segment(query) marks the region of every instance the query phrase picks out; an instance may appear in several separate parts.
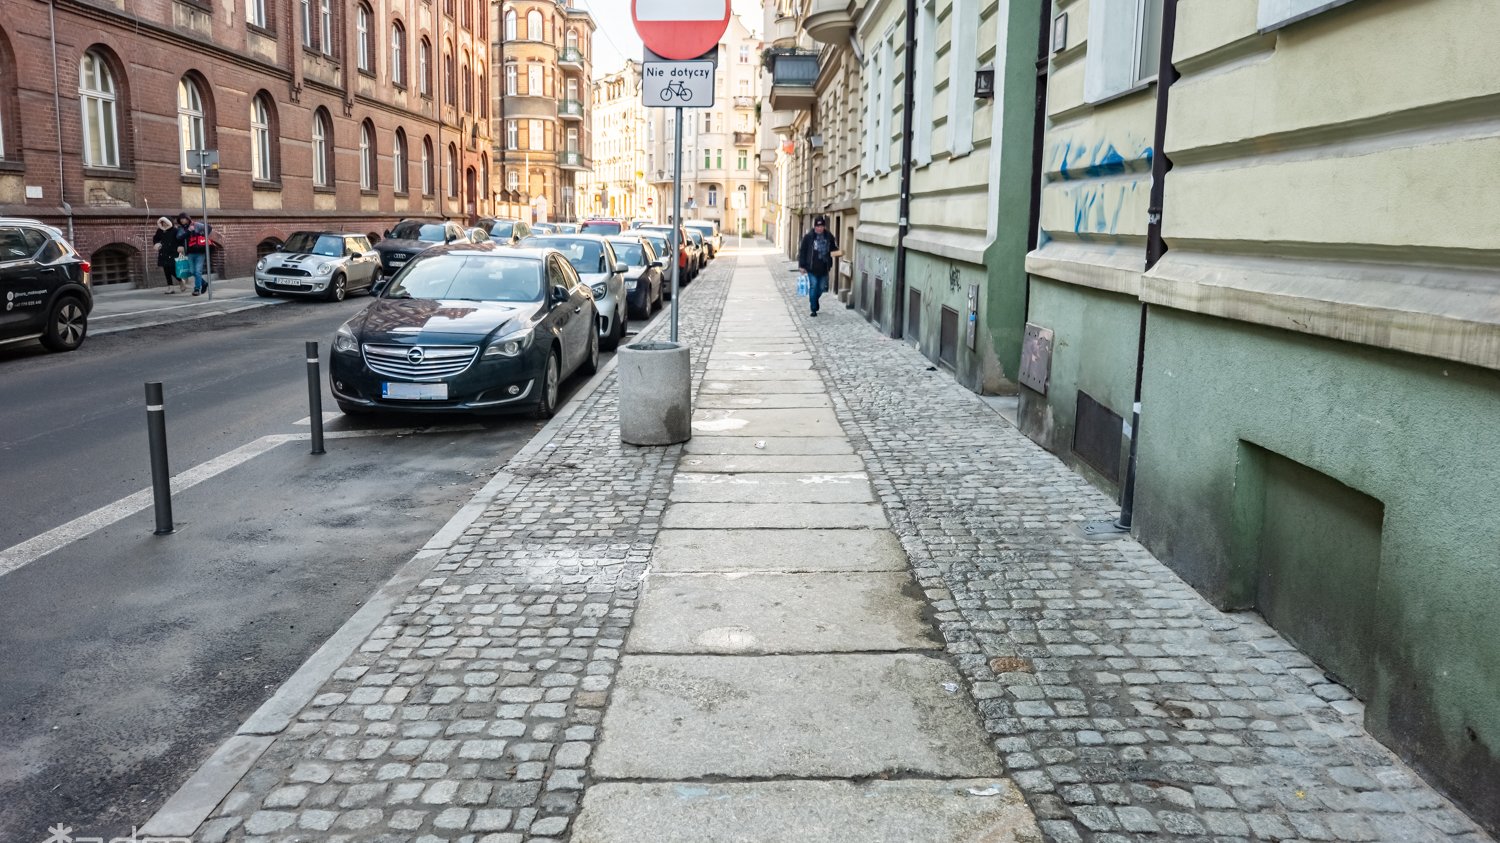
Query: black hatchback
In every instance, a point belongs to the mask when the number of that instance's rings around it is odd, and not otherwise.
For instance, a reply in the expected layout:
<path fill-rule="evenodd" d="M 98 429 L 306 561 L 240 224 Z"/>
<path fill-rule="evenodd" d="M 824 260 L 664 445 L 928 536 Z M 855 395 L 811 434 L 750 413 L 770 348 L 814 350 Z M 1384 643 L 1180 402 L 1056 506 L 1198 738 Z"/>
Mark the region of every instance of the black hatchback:
<path fill-rule="evenodd" d="M 376 411 L 493 413 L 532 409 L 541 417 L 551 416 L 558 406 L 560 382 L 574 371 L 597 372 L 599 357 L 598 317 L 593 295 L 563 255 L 554 249 L 514 249 L 487 243 L 437 246 L 413 258 L 370 305 L 336 331 L 329 376 L 333 393 L 342 411 L 353 414 Z"/>
<path fill-rule="evenodd" d="M 90 263 L 82 259 L 59 230 L 30 219 L 0 218 L 0 321 L 0 345 L 38 339 L 51 351 L 70 351 L 79 347 L 86 337 L 88 316 L 94 304 L 89 279 Z"/>

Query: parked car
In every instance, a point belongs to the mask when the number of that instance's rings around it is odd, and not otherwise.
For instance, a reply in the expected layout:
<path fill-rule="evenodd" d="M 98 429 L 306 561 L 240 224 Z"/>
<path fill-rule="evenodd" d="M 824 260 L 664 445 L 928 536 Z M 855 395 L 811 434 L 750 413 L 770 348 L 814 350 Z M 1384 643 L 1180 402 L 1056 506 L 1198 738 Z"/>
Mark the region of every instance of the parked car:
<path fill-rule="evenodd" d="M 558 407 L 560 383 L 574 371 L 595 372 L 600 358 L 594 294 L 562 255 L 551 249 L 504 249 L 493 243 L 438 246 L 413 259 L 388 285 L 379 298 L 337 330 L 331 355 L 330 382 L 335 398 L 343 412 L 401 411 L 497 413 L 533 409 L 539 417 L 550 417 Z"/>
<path fill-rule="evenodd" d="M 662 263 L 650 244 L 640 237 L 628 234 L 617 237 L 607 238 L 618 260 L 628 267 L 623 279 L 630 315 L 646 319 L 661 306 L 663 301 L 662 284 Z"/>
<path fill-rule="evenodd" d="M 702 232 L 692 228 L 687 228 L 686 233 L 692 249 L 695 253 L 699 272 L 705 268 L 710 259 L 708 248 Z"/>
<path fill-rule="evenodd" d="M 651 245 L 653 250 L 663 265 L 661 270 L 662 278 L 662 295 L 664 300 L 671 300 L 671 269 L 665 265 L 671 260 L 671 250 L 667 232 L 643 228 L 632 232 L 631 235 L 638 237 Z M 681 273 L 679 283 L 686 286 L 688 280 L 685 267 L 686 255 L 680 253 L 678 257 L 680 266 L 684 267 Z"/>
<path fill-rule="evenodd" d="M 678 225 L 678 236 L 682 246 L 679 252 L 679 264 L 681 268 L 681 275 L 680 284 L 685 286 L 695 278 L 699 269 L 699 265 L 697 251 L 684 227 Z M 673 226 L 663 224 L 649 224 L 642 227 L 641 232 L 655 232 L 665 237 L 670 237 Z"/>
<path fill-rule="evenodd" d="M 531 224 L 523 220 L 501 218 L 499 219 L 483 219 L 479 221 L 481 227 L 486 228 L 492 240 L 498 243 L 514 245 L 532 233 Z"/>
<path fill-rule="evenodd" d="M 556 223 L 557 233 L 566 234 L 575 234 L 580 232 L 580 225 L 576 223 Z"/>
<path fill-rule="evenodd" d="M 628 316 L 623 277 L 628 269 L 617 259 L 610 244 L 603 236 L 585 234 L 526 238 L 522 247 L 556 249 L 564 255 L 581 278 L 592 289 L 599 315 L 598 329 L 604 350 L 614 350 L 625 336 Z"/>
<path fill-rule="evenodd" d="M 469 242 L 474 243 L 481 243 L 494 242 L 487 229 L 480 227 L 474 227 L 465 230 Z"/>
<path fill-rule="evenodd" d="M 380 257 L 382 275 L 388 278 L 396 273 L 411 259 L 431 246 L 453 243 L 468 243 L 468 235 L 456 222 L 430 219 L 405 219 L 385 233 L 385 237 L 374 247 Z"/>
<path fill-rule="evenodd" d="M 623 225 L 620 221 L 611 219 L 593 219 L 582 222 L 579 229 L 580 234 L 591 234 L 604 236 L 617 235 L 621 233 Z"/>
<path fill-rule="evenodd" d="M 539 222 L 531 225 L 531 234 L 543 235 L 552 234 L 557 233 L 557 226 L 551 223 Z"/>
<path fill-rule="evenodd" d="M 262 297 L 281 295 L 315 297 L 337 302 L 344 300 L 349 293 L 373 290 L 381 275 L 380 254 L 372 248 L 366 235 L 335 232 L 299 231 L 292 233 L 278 249 L 257 262 L 254 274 L 255 292 Z"/>
<path fill-rule="evenodd" d="M 90 280 L 91 264 L 82 258 L 59 230 L 32 219 L 0 218 L 0 299 L 6 304 L 0 312 L 0 346 L 37 339 L 50 351 L 70 351 L 79 347 L 86 337 L 88 319 L 93 302 Z"/>
<path fill-rule="evenodd" d="M 688 228 L 699 232 L 703 237 L 707 252 L 708 260 L 713 260 L 722 248 L 722 236 L 718 223 L 708 220 L 685 220 L 684 225 Z"/>
<path fill-rule="evenodd" d="M 631 230 L 639 229 L 641 227 L 654 224 L 654 220 L 644 219 L 637 219 L 629 222 L 628 227 Z"/>

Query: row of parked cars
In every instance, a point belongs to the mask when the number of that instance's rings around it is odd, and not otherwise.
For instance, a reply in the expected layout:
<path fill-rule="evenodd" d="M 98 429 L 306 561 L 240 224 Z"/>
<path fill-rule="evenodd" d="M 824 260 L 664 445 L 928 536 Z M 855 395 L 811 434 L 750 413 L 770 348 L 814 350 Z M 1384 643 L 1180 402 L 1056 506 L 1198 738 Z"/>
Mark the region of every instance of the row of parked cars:
<path fill-rule="evenodd" d="M 344 272 L 345 285 L 327 287 L 324 296 L 342 298 L 351 288 L 347 279 L 357 261 L 362 275 L 375 268 L 369 287 L 377 299 L 337 329 L 329 368 L 330 384 L 339 408 L 349 415 L 384 411 L 501 413 L 530 410 L 543 419 L 556 411 L 561 383 L 574 372 L 596 372 L 601 351 L 613 350 L 625 337 L 629 318 L 649 318 L 671 294 L 671 227 L 609 220 L 585 220 L 576 232 L 515 220 L 491 220 L 473 230 L 449 222 L 406 220 L 371 250 L 354 235 L 343 235 L 344 263 L 323 275 Z M 718 233 L 680 227 L 679 283 L 687 284 L 719 249 Z M 264 263 L 283 266 L 279 252 Z"/>

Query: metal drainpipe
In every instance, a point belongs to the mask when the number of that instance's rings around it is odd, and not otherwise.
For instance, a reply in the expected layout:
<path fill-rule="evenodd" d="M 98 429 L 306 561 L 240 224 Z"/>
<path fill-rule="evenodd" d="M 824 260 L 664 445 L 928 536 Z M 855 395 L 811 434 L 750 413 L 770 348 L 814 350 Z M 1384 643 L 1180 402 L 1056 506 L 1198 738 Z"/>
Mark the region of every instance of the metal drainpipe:
<path fill-rule="evenodd" d="M 918 12 L 917 0 L 906 0 L 906 28 L 904 64 L 902 137 L 902 153 L 898 218 L 898 233 L 895 258 L 895 274 L 892 307 L 892 324 L 889 334 L 894 338 L 902 338 L 904 333 L 906 286 L 906 263 L 907 251 L 905 240 L 910 228 L 909 223 L 913 141 L 914 82 L 916 66 L 916 20 Z"/>
<path fill-rule="evenodd" d="M 1148 210 L 1148 229 L 1145 270 L 1153 268 L 1167 250 L 1162 233 L 1162 221 L 1164 204 L 1165 178 L 1171 166 L 1165 154 L 1165 141 L 1170 88 L 1179 76 L 1172 63 L 1171 56 L 1175 39 L 1175 24 L 1178 0 L 1165 0 L 1163 7 L 1161 49 L 1158 73 L 1152 164 L 1152 180 Z M 1137 467 L 1142 391 L 1146 347 L 1148 308 L 1143 300 L 1139 307 L 1139 327 L 1129 452 L 1126 477 L 1121 496 L 1121 513 L 1115 524 L 1118 529 L 1129 531 L 1132 525 Z"/>
<path fill-rule="evenodd" d="M 77 240 L 75 235 L 73 210 L 66 197 L 63 143 L 63 132 L 61 121 L 60 88 L 55 13 L 56 2 L 52 0 L 49 4 L 49 20 L 52 60 L 52 70 L 54 89 L 54 99 L 59 179 L 58 183 L 60 206 L 67 218 L 68 238 L 69 242 L 76 245 Z"/>

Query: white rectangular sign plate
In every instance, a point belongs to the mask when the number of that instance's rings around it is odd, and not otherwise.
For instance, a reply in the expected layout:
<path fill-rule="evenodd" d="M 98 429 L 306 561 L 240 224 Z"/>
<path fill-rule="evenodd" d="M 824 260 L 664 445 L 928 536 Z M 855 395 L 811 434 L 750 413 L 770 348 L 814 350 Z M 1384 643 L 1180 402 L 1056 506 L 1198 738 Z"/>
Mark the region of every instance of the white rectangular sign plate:
<path fill-rule="evenodd" d="M 669 107 L 702 108 L 712 107 L 714 103 L 714 63 L 709 61 L 692 61 L 672 62 L 644 62 L 642 73 L 642 93 L 643 105 L 647 107 Z"/>
<path fill-rule="evenodd" d="M 676 21 L 719 21 L 725 17 L 725 4 L 720 0 L 636 0 L 635 9 L 636 20 L 669 22 Z"/>

